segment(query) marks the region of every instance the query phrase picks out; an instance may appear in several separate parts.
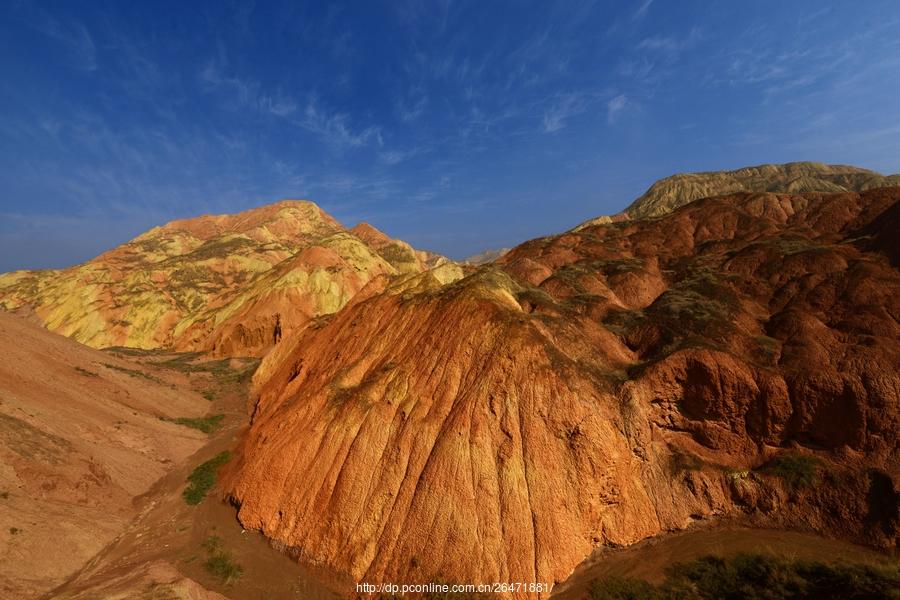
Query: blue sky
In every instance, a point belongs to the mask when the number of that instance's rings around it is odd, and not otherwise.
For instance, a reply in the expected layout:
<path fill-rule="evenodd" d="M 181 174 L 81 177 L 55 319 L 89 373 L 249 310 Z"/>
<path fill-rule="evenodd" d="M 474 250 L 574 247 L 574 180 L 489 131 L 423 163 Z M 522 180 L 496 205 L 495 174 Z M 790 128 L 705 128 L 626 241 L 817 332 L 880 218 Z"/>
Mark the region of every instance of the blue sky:
<path fill-rule="evenodd" d="M 813 160 L 854 164 L 885 172 L 900 172 L 900 6 L 892 0 L 830 3 L 793 1 L 477 2 L 440 1 L 354 2 L 345 6 L 295 2 L 13 2 L 0 9 L 0 270 L 65 266 L 87 259 L 163 221 L 211 212 L 232 212 L 290 197 L 311 199 L 349 226 L 362 219 L 415 245 L 456 257 L 564 230 L 587 218 L 619 211 L 657 179 L 681 171 L 725 169 L 766 162 Z"/>

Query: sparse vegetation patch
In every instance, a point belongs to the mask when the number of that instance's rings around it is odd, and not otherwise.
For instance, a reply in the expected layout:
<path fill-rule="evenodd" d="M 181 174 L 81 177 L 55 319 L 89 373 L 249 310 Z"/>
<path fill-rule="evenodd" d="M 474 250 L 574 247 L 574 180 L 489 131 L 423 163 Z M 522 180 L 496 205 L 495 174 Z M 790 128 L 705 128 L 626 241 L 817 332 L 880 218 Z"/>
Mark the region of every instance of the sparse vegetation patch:
<path fill-rule="evenodd" d="M 551 308 L 555 306 L 555 301 L 549 294 L 542 290 L 537 288 L 527 288 L 516 293 L 516 299 L 523 308 L 529 312 L 539 308 Z"/>
<path fill-rule="evenodd" d="M 203 500 L 206 494 L 216 483 L 218 469 L 230 460 L 230 453 L 225 451 L 196 467 L 188 478 L 188 485 L 183 492 L 183 497 L 186 503 L 190 505 L 197 505 Z"/>
<path fill-rule="evenodd" d="M 819 469 L 821 465 L 821 460 L 813 456 L 791 453 L 786 453 L 779 455 L 763 466 L 762 471 L 782 478 L 791 488 L 803 488 L 813 486 L 819 479 Z"/>
<path fill-rule="evenodd" d="M 245 359 L 239 368 L 231 368 L 231 359 L 224 359 L 199 362 L 194 362 L 200 355 L 196 353 L 185 353 L 173 358 L 155 363 L 159 366 L 185 373 L 210 373 L 218 383 L 240 383 L 250 378 L 259 364 L 259 359 Z"/>
<path fill-rule="evenodd" d="M 123 367 L 109 363 L 103 363 L 103 366 L 110 369 L 124 373 L 132 377 L 145 379 L 151 381 L 158 383 L 163 383 L 160 379 L 154 376 L 139 370 Z"/>
<path fill-rule="evenodd" d="M 206 538 L 203 543 L 203 548 L 207 551 L 208 557 L 203 566 L 211 574 L 217 578 L 225 585 L 229 585 L 239 578 L 243 573 L 243 568 L 236 561 L 228 550 L 223 548 L 222 541 L 218 536 L 213 535 Z"/>
<path fill-rule="evenodd" d="M 900 569 L 896 566 L 844 565 L 831 565 L 818 562 L 797 561 L 769 555 L 740 554 L 727 558 L 708 556 L 686 563 L 675 564 L 667 570 L 665 579 L 661 584 L 655 585 L 639 579 L 611 578 L 598 579 L 592 582 L 590 596 L 592 600 L 707 600 L 729 598 L 749 600 L 836 600 L 880 598 L 889 599 L 900 598 Z"/>
<path fill-rule="evenodd" d="M 224 414 L 209 415 L 204 417 L 190 418 L 185 417 L 174 419 L 163 419 L 177 424 L 196 429 L 208 434 L 213 432 L 220 426 L 221 422 L 224 418 Z"/>

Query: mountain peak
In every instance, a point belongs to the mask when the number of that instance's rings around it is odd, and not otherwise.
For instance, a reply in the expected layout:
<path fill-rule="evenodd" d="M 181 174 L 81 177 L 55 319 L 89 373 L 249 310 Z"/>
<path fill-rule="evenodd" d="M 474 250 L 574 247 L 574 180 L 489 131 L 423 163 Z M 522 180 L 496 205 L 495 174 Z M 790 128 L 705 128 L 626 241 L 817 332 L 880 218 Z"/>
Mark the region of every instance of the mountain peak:
<path fill-rule="evenodd" d="M 285 199 L 277 202 L 249 209 L 233 214 L 206 214 L 189 218 L 174 220 L 152 230 L 145 235 L 158 231 L 186 231 L 204 240 L 227 233 L 244 233 L 255 228 L 275 222 L 299 222 L 304 221 L 309 224 L 325 224 L 334 228 L 342 228 L 339 223 L 312 201 L 304 200 Z"/>
<path fill-rule="evenodd" d="M 0 308 L 19 309 L 30 306 L 44 326 L 94 347 L 123 345 L 144 348 L 175 348 L 181 350 L 210 350 L 218 354 L 245 355 L 263 351 L 273 343 L 272 330 L 276 321 L 285 334 L 315 317 L 337 311 L 373 277 L 399 272 L 416 273 L 428 268 L 428 260 L 406 243 L 388 237 L 367 223 L 349 231 L 312 201 L 287 199 L 234 214 L 210 215 L 171 221 L 85 263 L 60 272 L 31 272 L 0 277 Z M 83 292 L 84 281 L 97 283 L 87 294 Z"/>

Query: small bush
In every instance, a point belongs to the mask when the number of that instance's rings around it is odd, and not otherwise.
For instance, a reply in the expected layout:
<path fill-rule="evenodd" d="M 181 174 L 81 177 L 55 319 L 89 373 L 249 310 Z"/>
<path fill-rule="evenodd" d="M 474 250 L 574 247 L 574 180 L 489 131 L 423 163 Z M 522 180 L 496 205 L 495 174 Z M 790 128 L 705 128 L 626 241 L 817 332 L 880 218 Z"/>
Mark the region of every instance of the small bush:
<path fill-rule="evenodd" d="M 190 505 L 197 505 L 202 501 L 206 494 L 216 483 L 218 469 L 230 459 L 230 452 L 224 451 L 212 459 L 203 463 L 194 469 L 194 470 L 188 478 L 188 485 L 183 492 L 183 497 L 186 503 Z"/>
<path fill-rule="evenodd" d="M 821 460 L 813 456 L 791 453 L 778 455 L 763 467 L 763 471 L 780 477 L 792 488 L 803 488 L 812 486 L 817 482 Z"/>
<path fill-rule="evenodd" d="M 229 552 L 225 551 L 221 551 L 211 555 L 204 564 L 204 568 L 210 573 L 218 578 L 226 585 L 231 584 L 243 574 L 243 568 L 234 560 Z"/>
<path fill-rule="evenodd" d="M 221 422 L 224 418 L 224 414 L 217 414 L 196 418 L 178 418 L 170 421 L 180 425 L 196 429 L 208 434 L 213 432 L 220 426 Z"/>
<path fill-rule="evenodd" d="M 207 551 L 208 557 L 203 566 L 208 572 L 216 577 L 225 585 L 230 585 L 243 574 L 243 568 L 234 559 L 229 551 L 223 548 L 222 541 L 219 536 L 213 535 L 206 538 L 201 546 Z"/>
<path fill-rule="evenodd" d="M 217 535 L 209 535 L 201 544 L 202 548 L 208 552 L 206 553 L 214 553 L 222 549 L 222 539 Z"/>

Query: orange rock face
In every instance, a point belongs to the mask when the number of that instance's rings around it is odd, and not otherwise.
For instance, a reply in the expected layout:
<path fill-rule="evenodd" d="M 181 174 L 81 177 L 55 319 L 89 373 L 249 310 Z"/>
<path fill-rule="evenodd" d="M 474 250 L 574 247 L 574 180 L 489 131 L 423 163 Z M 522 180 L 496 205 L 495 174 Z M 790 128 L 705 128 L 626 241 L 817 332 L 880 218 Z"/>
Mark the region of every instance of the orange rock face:
<path fill-rule="evenodd" d="M 790 526 L 822 528 L 879 546 L 897 543 L 896 488 L 900 423 L 900 283 L 894 242 L 900 187 L 855 194 L 740 194 L 698 201 L 660 219 L 590 225 L 562 235 L 530 241 L 463 278 L 442 284 L 425 274 L 373 288 L 326 321 L 296 332 L 290 343 L 265 359 L 256 379 L 258 401 L 249 430 L 226 477 L 242 523 L 279 542 L 301 560 L 334 569 L 360 581 L 560 582 L 598 544 L 625 544 L 708 517 L 737 513 Z M 774 455 L 816 455 L 829 485 L 796 487 L 765 468 Z"/>

